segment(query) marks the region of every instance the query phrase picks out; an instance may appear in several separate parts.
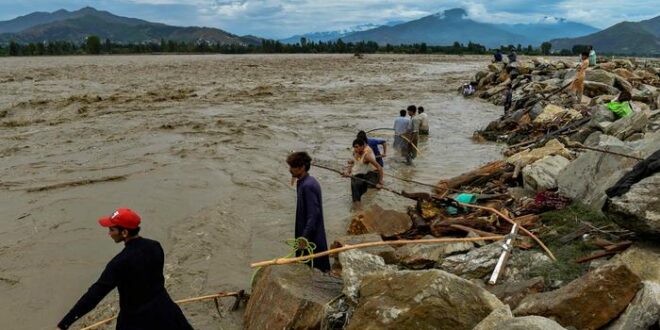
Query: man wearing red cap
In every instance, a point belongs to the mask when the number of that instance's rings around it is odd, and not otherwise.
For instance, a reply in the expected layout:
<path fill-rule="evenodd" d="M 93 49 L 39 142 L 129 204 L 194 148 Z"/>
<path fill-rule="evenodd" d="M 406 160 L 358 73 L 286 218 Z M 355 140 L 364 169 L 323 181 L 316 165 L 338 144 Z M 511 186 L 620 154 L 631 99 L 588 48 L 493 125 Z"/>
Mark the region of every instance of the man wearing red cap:
<path fill-rule="evenodd" d="M 58 325 L 58 329 L 66 329 L 74 322 L 90 311 L 111 291 L 117 286 L 120 299 L 120 310 L 117 321 L 116 329 L 120 330 L 137 329 L 145 330 L 150 329 L 160 329 L 185 330 L 192 329 L 179 307 L 171 299 L 164 286 L 163 266 L 164 262 L 164 251 L 157 241 L 139 237 L 141 219 L 138 214 L 129 209 L 119 208 L 110 216 L 99 219 L 100 226 L 109 228 L 109 235 L 116 243 L 124 242 L 125 248 L 109 262 L 97 282 L 93 284 Z"/>

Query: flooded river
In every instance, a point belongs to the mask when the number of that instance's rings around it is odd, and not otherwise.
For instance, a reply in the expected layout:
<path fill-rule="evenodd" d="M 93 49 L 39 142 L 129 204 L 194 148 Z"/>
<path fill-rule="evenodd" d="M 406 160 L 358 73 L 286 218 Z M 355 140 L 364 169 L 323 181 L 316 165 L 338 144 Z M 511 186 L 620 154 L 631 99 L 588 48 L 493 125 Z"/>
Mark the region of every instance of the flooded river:
<path fill-rule="evenodd" d="M 431 184 L 499 157 L 499 145 L 472 143 L 471 133 L 499 116 L 502 108 L 457 95 L 455 89 L 489 61 L 484 57 L 369 55 L 361 60 L 350 55 L 271 55 L 218 56 L 131 56 L 0 58 L 0 257 L 0 329 L 52 329 L 99 274 L 108 260 L 123 247 L 112 242 L 95 220 L 118 207 L 131 207 L 143 216 L 142 236 L 160 240 L 166 252 L 166 283 L 174 299 L 228 290 L 247 289 L 252 272 L 248 264 L 288 254 L 284 240 L 292 237 L 296 197 L 284 159 L 291 150 L 306 150 L 317 160 L 340 168 L 350 156 L 350 145 L 359 129 L 390 128 L 399 111 L 410 104 L 423 105 L 430 118 L 431 136 L 420 144 L 421 153 L 413 166 L 407 166 L 389 149 L 385 172 Z M 328 240 L 344 235 L 351 216 L 350 182 L 334 173 L 313 167 L 311 172 L 322 186 Z M 223 310 L 223 318 L 218 317 L 212 302 L 188 305 L 183 309 L 196 329 L 239 329 L 241 314 Z M 387 208 L 402 210 L 411 203 L 385 191 L 371 191 L 364 198 L 365 207 L 375 203 Z M 76 327 L 110 315 L 117 305 L 114 293 Z M 430 190 L 385 177 L 387 187 L 417 191 Z M 392 134 L 382 129 L 375 136 L 386 138 L 391 148 Z"/>

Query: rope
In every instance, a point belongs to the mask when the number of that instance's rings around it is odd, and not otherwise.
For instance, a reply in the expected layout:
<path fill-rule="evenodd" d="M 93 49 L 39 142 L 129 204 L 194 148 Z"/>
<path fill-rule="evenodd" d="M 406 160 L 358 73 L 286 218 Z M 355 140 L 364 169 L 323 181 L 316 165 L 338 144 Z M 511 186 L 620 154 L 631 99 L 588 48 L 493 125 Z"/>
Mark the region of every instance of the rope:
<path fill-rule="evenodd" d="M 241 291 L 237 292 L 221 292 L 214 294 L 184 299 L 178 300 L 174 302 L 180 305 L 200 301 L 209 300 L 213 299 L 219 312 L 219 304 L 217 298 L 237 296 L 242 296 L 244 292 Z M 82 330 L 89 330 L 94 329 L 100 326 L 115 320 L 119 316 L 115 315 L 111 317 L 95 323 L 86 327 L 80 329 Z"/>

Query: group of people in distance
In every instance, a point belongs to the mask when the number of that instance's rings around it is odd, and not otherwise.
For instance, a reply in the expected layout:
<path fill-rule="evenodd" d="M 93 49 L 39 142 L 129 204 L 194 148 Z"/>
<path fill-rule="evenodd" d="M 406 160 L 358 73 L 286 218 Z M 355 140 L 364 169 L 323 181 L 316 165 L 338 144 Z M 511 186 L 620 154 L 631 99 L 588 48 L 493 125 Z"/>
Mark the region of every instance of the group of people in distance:
<path fill-rule="evenodd" d="M 387 157 L 387 142 L 383 139 L 369 138 L 365 131 L 360 131 L 352 144 L 353 152 L 352 156 L 343 175 L 351 177 L 351 188 L 353 208 L 357 210 L 361 210 L 361 197 L 370 187 L 381 188 L 383 184 L 384 166 L 383 158 Z M 405 158 L 407 164 L 411 165 L 413 159 L 417 157 L 418 144 L 420 135 L 429 135 L 429 119 L 422 106 L 409 105 L 407 110 L 400 110 L 400 116 L 394 120 L 393 129 L 395 133 L 393 147 L 398 152 Z"/>

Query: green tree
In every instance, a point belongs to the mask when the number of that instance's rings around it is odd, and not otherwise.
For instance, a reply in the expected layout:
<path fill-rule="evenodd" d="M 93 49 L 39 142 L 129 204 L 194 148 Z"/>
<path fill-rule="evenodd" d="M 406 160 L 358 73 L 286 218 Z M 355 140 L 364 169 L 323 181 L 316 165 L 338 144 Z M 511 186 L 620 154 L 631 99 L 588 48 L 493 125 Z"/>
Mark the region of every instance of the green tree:
<path fill-rule="evenodd" d="M 95 55 L 100 54 L 101 48 L 101 42 L 99 37 L 94 35 L 93 35 L 86 37 L 86 50 L 87 54 L 93 54 Z"/>
<path fill-rule="evenodd" d="M 19 48 L 20 48 L 19 44 L 12 40 L 11 39 L 9 46 L 9 56 L 18 56 L 19 54 Z"/>
<path fill-rule="evenodd" d="M 549 42 L 543 42 L 541 45 L 541 51 L 542 55 L 549 55 L 552 47 L 552 44 Z"/>

